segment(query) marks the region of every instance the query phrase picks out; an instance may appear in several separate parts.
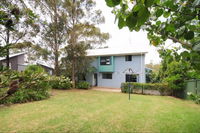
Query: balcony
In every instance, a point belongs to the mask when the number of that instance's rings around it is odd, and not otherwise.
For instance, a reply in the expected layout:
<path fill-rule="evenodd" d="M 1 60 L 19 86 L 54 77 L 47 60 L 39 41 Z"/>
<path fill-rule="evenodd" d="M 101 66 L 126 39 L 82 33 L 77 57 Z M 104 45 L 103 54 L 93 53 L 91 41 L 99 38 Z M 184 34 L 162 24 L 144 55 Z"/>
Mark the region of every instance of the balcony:
<path fill-rule="evenodd" d="M 98 57 L 98 71 L 101 72 L 114 72 L 114 57 L 112 56 L 100 56 L 102 57 Z"/>

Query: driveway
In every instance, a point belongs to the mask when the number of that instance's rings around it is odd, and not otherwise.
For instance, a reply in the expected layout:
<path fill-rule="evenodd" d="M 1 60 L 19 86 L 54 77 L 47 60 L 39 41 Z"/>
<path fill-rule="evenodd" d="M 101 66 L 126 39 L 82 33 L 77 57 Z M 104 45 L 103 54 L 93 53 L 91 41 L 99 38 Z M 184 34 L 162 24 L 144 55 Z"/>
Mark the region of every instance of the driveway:
<path fill-rule="evenodd" d="M 93 87 L 92 90 L 104 91 L 111 92 L 121 92 L 121 89 L 119 88 L 114 88 L 100 87 Z"/>

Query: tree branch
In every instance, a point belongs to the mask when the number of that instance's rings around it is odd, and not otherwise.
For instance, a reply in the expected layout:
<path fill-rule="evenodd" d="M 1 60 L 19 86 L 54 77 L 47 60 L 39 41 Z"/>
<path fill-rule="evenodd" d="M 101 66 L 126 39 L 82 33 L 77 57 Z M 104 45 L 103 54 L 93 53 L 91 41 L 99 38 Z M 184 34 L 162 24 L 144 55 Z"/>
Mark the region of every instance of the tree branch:
<path fill-rule="evenodd" d="M 183 45 L 184 46 L 189 47 L 187 48 L 192 48 L 192 45 L 190 44 L 177 39 L 177 38 L 171 36 L 167 37 L 172 40 L 172 41 L 176 43 L 177 42 Z"/>
<path fill-rule="evenodd" d="M 11 44 L 15 44 L 27 34 L 27 32 L 26 32 L 23 34 L 13 43 Z"/>
<path fill-rule="evenodd" d="M 0 36 L 6 43 L 6 38 L 4 38 L 1 34 Z"/>

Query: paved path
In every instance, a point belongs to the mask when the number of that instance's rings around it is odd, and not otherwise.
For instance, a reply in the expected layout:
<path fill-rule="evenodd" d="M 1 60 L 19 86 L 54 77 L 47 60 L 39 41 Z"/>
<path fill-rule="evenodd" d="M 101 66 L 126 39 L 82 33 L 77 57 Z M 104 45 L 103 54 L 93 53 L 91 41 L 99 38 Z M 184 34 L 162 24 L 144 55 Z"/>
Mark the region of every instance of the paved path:
<path fill-rule="evenodd" d="M 113 88 L 99 87 L 93 87 L 92 90 L 104 91 L 111 92 L 121 92 L 121 89 L 119 88 Z"/>

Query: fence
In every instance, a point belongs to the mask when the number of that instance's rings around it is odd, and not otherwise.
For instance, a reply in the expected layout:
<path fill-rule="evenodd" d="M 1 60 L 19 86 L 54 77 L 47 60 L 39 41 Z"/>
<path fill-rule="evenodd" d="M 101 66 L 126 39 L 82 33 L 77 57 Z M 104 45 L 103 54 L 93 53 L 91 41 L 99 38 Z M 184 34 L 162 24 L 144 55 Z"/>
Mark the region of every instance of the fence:
<path fill-rule="evenodd" d="M 186 85 L 185 94 L 187 98 L 187 94 L 188 92 L 192 92 L 192 93 L 200 95 L 200 79 L 194 79 L 192 80 L 188 80 L 186 81 Z"/>

